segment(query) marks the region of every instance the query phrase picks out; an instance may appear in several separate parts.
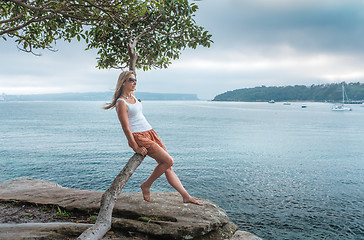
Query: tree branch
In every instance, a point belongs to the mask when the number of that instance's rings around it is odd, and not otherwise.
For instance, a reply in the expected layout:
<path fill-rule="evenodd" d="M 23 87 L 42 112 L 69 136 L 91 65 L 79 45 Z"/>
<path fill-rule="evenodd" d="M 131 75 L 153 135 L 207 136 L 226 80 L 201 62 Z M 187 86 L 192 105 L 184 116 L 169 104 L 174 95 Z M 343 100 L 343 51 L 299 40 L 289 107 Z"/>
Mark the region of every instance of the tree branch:
<path fill-rule="evenodd" d="M 23 52 L 31 53 L 36 56 L 41 56 L 41 54 L 34 53 L 33 50 L 32 43 L 24 37 L 16 34 L 12 34 L 12 35 L 17 37 L 21 39 L 23 39 L 23 41 L 27 42 L 29 49 L 29 50 L 21 48 L 17 45 L 18 50 L 25 51 Z"/>
<path fill-rule="evenodd" d="M 7 0 L 21 6 L 25 8 L 37 11 L 48 11 L 43 9 L 42 8 L 38 8 L 31 5 L 25 3 L 25 1 L 19 0 Z"/>
<path fill-rule="evenodd" d="M 158 25 L 159 22 L 156 22 L 160 19 L 161 15 L 159 15 L 156 19 L 151 25 L 152 27 L 150 29 L 146 29 L 143 31 L 138 35 L 134 38 L 132 45 L 133 49 L 135 48 L 138 41 L 140 37 L 144 36 L 145 34 L 150 32 L 154 30 Z"/>
<path fill-rule="evenodd" d="M 2 24 L 10 22 L 15 21 L 24 16 L 24 12 L 21 13 L 15 17 L 11 18 L 6 20 L 0 21 L 0 24 Z"/>
<path fill-rule="evenodd" d="M 118 195 L 126 184 L 129 179 L 136 169 L 141 163 L 145 157 L 138 154 L 134 154 L 129 160 L 123 169 L 116 177 L 108 189 L 102 196 L 100 204 L 100 209 L 98 217 L 95 224 L 80 235 L 76 240 L 97 240 L 102 238 L 111 227 L 112 216 L 112 212 Z"/>
<path fill-rule="evenodd" d="M 6 30 L 0 32 L 0 36 L 5 34 L 12 33 L 15 31 L 19 30 L 31 24 L 32 23 L 40 22 L 48 19 L 52 19 L 55 15 L 53 12 L 52 14 L 45 17 L 36 19 L 34 18 L 25 23 L 21 25 L 19 25 L 15 27 L 6 29 Z"/>
<path fill-rule="evenodd" d="M 118 25 L 123 24 L 125 24 L 125 22 L 124 22 L 119 18 L 116 19 L 113 15 L 110 14 L 108 10 L 106 10 L 103 8 L 94 4 L 87 0 L 84 1 L 88 3 L 92 6 L 100 10 L 106 14 L 110 19 Z M 113 5 L 115 6 L 111 6 L 111 9 L 116 6 L 118 5 Z M 108 7 L 110 7 L 109 5 Z"/>

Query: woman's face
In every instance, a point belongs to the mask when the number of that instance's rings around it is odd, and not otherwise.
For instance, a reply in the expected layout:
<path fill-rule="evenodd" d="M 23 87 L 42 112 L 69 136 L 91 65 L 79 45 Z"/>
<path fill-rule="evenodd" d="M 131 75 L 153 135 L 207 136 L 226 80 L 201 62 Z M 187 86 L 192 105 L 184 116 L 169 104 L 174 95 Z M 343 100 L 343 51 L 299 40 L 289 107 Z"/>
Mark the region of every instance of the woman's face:
<path fill-rule="evenodd" d="M 134 91 L 136 86 L 136 79 L 134 74 L 131 74 L 128 79 L 124 82 L 123 87 L 124 85 L 125 90 L 130 91 Z"/>

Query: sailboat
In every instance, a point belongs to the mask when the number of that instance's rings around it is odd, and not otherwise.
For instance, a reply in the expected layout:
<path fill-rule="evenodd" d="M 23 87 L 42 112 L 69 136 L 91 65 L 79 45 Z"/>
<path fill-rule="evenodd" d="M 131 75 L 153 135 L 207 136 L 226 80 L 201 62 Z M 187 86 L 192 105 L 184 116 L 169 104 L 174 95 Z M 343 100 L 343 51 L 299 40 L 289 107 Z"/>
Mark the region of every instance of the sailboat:
<path fill-rule="evenodd" d="M 332 111 L 351 111 L 353 110 L 349 107 L 347 107 L 344 105 L 345 101 L 345 95 L 348 101 L 348 99 L 347 95 L 345 91 L 344 83 L 342 83 L 342 104 L 338 104 L 333 106 L 332 109 Z"/>

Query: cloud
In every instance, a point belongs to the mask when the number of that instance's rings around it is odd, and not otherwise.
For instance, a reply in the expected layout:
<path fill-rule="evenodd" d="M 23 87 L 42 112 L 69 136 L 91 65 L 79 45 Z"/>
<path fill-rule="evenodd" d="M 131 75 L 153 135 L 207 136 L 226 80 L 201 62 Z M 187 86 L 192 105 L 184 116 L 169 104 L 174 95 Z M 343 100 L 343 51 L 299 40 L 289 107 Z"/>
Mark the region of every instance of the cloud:
<path fill-rule="evenodd" d="M 69 44 L 61 43 L 58 44 L 58 52 L 40 51 L 43 56 L 37 56 L 17 50 L 15 43 L 9 41 L 1 44 L 1 48 L 5 51 L 1 51 L 0 68 L 0 93 L 3 92 L 10 94 L 23 94 L 46 93 L 72 92 L 103 91 L 112 89 L 105 87 L 115 80 L 109 76 L 114 75 L 115 70 L 100 70 L 96 68 L 96 55 L 94 51 L 82 51 L 86 47 L 81 43 L 73 43 Z"/>
<path fill-rule="evenodd" d="M 325 54 L 321 53 L 313 54 L 284 46 L 277 51 L 264 54 L 252 51 L 242 52 L 229 51 L 213 52 L 213 57 L 209 55 L 194 55 L 184 56 L 182 60 L 176 61 L 169 69 L 165 70 L 146 73 L 140 76 L 144 79 L 152 78 L 153 80 L 150 85 L 143 83 L 144 86 L 155 91 L 164 90 L 164 86 L 168 86 L 173 80 L 169 76 L 185 76 L 177 78 L 178 82 L 173 82 L 173 85 L 178 86 L 176 90 L 188 92 L 195 91 L 203 98 L 210 99 L 214 96 L 222 92 L 247 87 L 253 87 L 262 85 L 271 86 L 300 85 L 307 85 L 346 81 L 363 81 L 364 77 L 361 66 L 364 58 L 349 54 Z"/>
<path fill-rule="evenodd" d="M 348 54 L 340 54 L 320 53 L 312 54 L 285 46 L 282 46 L 274 52 L 263 53 L 259 52 L 255 53 L 249 51 L 245 52 L 225 51 L 221 51 L 218 55 L 215 51 L 215 58 L 209 57 L 203 58 L 195 57 L 185 58 L 184 61 L 175 62 L 170 68 L 173 70 L 181 69 L 186 70 L 217 72 L 246 73 L 254 73 L 258 76 L 267 73 L 277 75 L 279 72 L 290 77 L 297 75 L 304 76 L 311 79 L 329 75 L 333 76 L 337 74 L 328 74 L 331 73 L 338 73 L 337 76 L 350 76 L 351 79 L 360 77 L 359 70 L 364 59 L 364 56 L 360 56 Z M 351 73 L 356 72 L 356 74 Z"/>
<path fill-rule="evenodd" d="M 289 45 L 295 48 L 304 49 L 311 52 L 321 51 L 330 52 L 356 52 L 360 49 L 364 50 L 364 43 L 362 40 L 364 37 L 364 5 L 363 1 L 258 1 L 219 1 L 219 3 L 207 1 L 200 6 L 201 12 L 197 15 L 199 20 L 212 32 L 216 41 L 216 47 L 242 49 L 254 47 L 257 48 L 273 48 L 277 45 Z"/>
<path fill-rule="evenodd" d="M 199 47 L 195 50 L 187 49 L 183 51 L 179 60 L 174 61 L 168 69 L 158 69 L 146 72 L 138 71 L 138 91 L 176 93 L 196 93 L 200 98 L 211 99 L 216 95 L 228 90 L 263 85 L 269 86 L 278 85 L 306 85 L 345 81 L 357 81 L 364 82 L 362 63 L 364 59 L 364 2 L 360 0 L 339 1 L 335 0 L 309 0 L 303 1 L 281 0 L 274 1 L 266 0 L 208 0 L 195 2 L 199 7 L 196 17 L 197 23 L 205 27 L 213 36 L 214 44 L 209 48 Z M 55 53 L 43 51 L 43 56 L 38 57 L 18 51 L 13 43 L 0 40 L 0 92 L 16 93 L 73 92 L 100 91 L 113 90 L 120 70 L 96 70 L 96 50 L 84 51 L 85 44 L 76 42 L 69 44 L 59 42 L 59 51 Z"/>

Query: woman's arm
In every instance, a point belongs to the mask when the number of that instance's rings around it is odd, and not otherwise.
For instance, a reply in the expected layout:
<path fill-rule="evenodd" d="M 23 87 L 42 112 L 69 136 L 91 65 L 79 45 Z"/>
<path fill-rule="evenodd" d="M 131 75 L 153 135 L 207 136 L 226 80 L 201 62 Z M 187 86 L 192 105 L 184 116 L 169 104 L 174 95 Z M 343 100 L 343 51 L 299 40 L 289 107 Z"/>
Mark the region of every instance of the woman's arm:
<path fill-rule="evenodd" d="M 128 111 L 126 103 L 123 101 L 118 101 L 116 104 L 116 109 L 118 116 L 120 122 L 125 135 L 128 141 L 128 145 L 137 153 L 143 155 L 143 156 L 147 154 L 147 149 L 144 147 L 139 147 L 139 146 L 136 142 L 129 127 L 129 123 L 127 111 Z"/>

